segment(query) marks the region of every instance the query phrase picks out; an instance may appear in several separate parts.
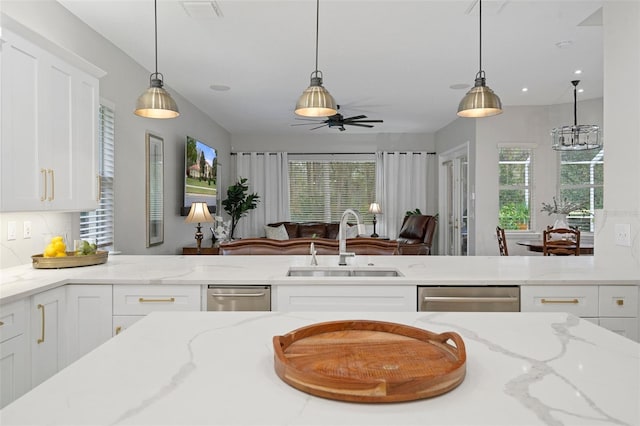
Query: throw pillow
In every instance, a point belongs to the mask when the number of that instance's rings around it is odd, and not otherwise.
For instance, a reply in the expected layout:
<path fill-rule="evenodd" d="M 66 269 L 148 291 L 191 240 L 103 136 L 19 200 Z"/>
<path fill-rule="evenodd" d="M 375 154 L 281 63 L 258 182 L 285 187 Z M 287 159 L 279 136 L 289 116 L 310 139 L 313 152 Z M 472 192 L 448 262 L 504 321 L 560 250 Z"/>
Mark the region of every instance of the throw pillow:
<path fill-rule="evenodd" d="M 283 223 L 281 225 L 277 227 L 267 226 L 264 227 L 265 229 L 266 238 L 278 240 L 288 240 L 289 236 Z"/>

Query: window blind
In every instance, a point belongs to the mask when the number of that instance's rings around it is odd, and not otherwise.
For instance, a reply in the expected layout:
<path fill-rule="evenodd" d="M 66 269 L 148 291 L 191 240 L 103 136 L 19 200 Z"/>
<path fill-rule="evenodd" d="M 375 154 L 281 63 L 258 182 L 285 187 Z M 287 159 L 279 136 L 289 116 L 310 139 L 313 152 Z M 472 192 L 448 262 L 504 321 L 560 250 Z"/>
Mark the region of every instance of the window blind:
<path fill-rule="evenodd" d="M 346 208 L 358 209 L 365 221 L 371 220 L 372 215 L 368 213 L 369 204 L 375 201 L 375 192 L 376 172 L 375 161 L 341 161 L 333 159 L 308 161 L 302 160 L 290 160 L 288 164 L 289 168 L 290 196 L 290 213 L 292 221 L 301 222 L 315 221 L 324 222 L 338 222 Z"/>
<path fill-rule="evenodd" d="M 98 136 L 99 152 L 100 198 L 99 208 L 94 211 L 80 213 L 80 239 L 94 239 L 98 247 L 105 248 L 112 248 L 114 243 L 114 190 L 115 152 L 115 113 L 113 109 L 101 104 L 99 111 L 99 132 Z"/>

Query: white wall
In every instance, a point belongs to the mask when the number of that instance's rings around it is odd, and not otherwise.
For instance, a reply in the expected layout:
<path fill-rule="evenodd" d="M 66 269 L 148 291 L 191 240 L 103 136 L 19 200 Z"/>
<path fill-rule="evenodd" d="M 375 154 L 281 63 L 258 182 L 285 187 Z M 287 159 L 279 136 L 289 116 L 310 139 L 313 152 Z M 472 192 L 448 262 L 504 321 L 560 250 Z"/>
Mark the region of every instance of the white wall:
<path fill-rule="evenodd" d="M 148 87 L 150 71 L 145 69 L 75 17 L 54 0 L 36 1 L 2 1 L 2 13 L 64 48 L 71 51 L 107 72 L 100 82 L 100 95 L 116 106 L 116 174 L 115 187 L 116 195 L 116 248 L 126 254 L 172 254 L 181 252 L 182 246 L 194 243 L 195 228 L 184 223 L 184 218 L 179 215 L 179 209 L 183 202 L 183 171 L 185 137 L 190 135 L 217 148 L 222 163 L 228 163 L 230 151 L 230 137 L 229 133 L 172 90 L 169 83 L 166 87 L 175 98 L 181 112 L 180 118 L 169 120 L 156 120 L 137 117 L 133 114 L 136 98 Z M 145 229 L 145 131 L 150 131 L 164 138 L 165 212 L 165 227 L 164 244 L 147 249 Z M 22 241 L 7 241 L 5 236 L 0 243 L 0 268 L 29 262 L 32 254 L 41 253 L 43 248 L 34 239 L 31 243 Z M 62 223 L 64 228 L 77 219 L 77 214 L 67 213 L 71 218 L 60 220 L 57 214 L 38 213 L 10 214 L 0 214 L 0 227 L 6 234 L 7 222 L 13 220 L 20 221 L 19 228 L 24 220 L 34 220 L 34 236 L 48 232 L 47 222 Z M 228 182 L 228 169 L 223 169 L 223 179 Z M 75 224 L 70 226 L 74 229 L 64 231 L 72 233 L 78 228 Z M 167 75 L 164 79 L 170 83 L 172 77 Z"/>

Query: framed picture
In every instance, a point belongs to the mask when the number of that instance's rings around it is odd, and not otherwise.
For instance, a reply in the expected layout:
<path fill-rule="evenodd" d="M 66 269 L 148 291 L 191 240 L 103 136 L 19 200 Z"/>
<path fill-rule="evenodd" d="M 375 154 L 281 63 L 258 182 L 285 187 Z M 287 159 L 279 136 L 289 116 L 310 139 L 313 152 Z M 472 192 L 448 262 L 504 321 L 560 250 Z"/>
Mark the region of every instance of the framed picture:
<path fill-rule="evenodd" d="M 163 243 L 164 237 L 164 205 L 163 194 L 164 181 L 163 160 L 163 139 L 148 132 L 146 134 L 146 227 L 147 247 L 158 245 Z"/>

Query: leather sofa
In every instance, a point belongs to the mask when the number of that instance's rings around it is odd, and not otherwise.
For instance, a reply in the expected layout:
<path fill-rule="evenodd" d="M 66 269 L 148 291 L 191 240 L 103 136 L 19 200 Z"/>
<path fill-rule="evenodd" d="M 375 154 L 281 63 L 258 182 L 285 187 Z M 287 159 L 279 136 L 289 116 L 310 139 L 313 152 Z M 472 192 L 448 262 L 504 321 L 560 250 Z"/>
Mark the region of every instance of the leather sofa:
<path fill-rule="evenodd" d="M 431 254 L 432 241 L 436 230 L 437 220 L 436 216 L 424 215 L 410 215 L 404 217 L 402 226 L 397 239 L 399 243 L 399 248 L 400 254 L 407 255 L 427 255 Z"/>
<path fill-rule="evenodd" d="M 294 222 L 278 222 L 276 223 L 271 223 L 266 226 L 268 226 L 276 228 L 283 224 L 290 239 L 301 238 L 316 238 L 337 239 L 339 230 L 339 222 L 332 223 L 316 222 L 304 222 L 300 223 Z"/>
<path fill-rule="evenodd" d="M 266 238 L 247 238 L 228 242 L 220 243 L 219 250 L 219 255 L 310 255 L 310 244 L 313 243 L 318 255 L 337 255 L 339 251 L 339 241 L 335 239 L 319 238 L 298 238 L 286 240 L 278 240 Z M 398 242 L 394 240 L 384 240 L 364 237 L 347 239 L 347 251 L 362 255 L 399 255 Z"/>

